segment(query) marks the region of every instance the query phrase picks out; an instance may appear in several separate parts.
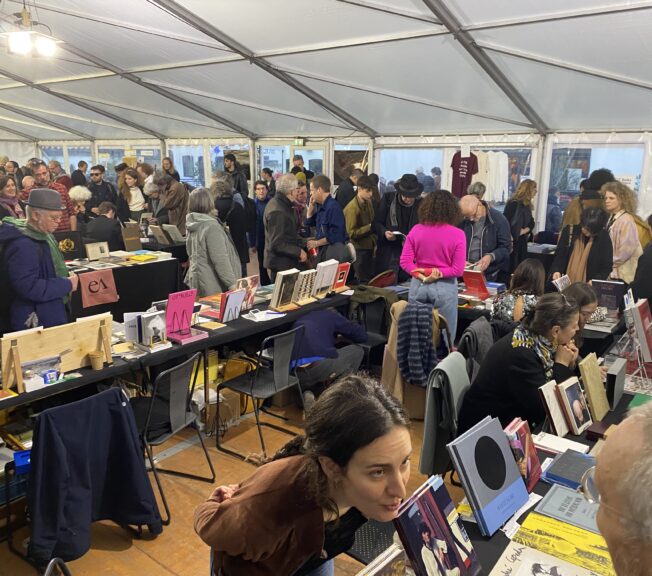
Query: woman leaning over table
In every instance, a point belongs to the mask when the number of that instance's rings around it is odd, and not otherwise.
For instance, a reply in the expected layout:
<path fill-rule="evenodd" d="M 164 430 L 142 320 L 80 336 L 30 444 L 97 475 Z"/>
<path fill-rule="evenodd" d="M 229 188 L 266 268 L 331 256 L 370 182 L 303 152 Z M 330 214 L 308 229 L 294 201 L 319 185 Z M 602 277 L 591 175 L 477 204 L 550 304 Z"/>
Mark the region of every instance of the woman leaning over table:
<path fill-rule="evenodd" d="M 355 538 L 355 531 L 369 519 L 390 523 L 396 517 L 399 506 L 405 497 L 410 470 L 411 441 L 408 418 L 402 406 L 379 384 L 363 377 L 349 376 L 330 387 L 321 395 L 307 415 L 304 436 L 297 436 L 241 484 L 218 487 L 207 501 L 200 505 L 195 512 L 195 530 L 214 553 L 214 574 L 222 576 L 258 575 L 327 576 L 334 574 L 333 557 L 352 548 Z"/>
<path fill-rule="evenodd" d="M 461 213 L 456 200 L 451 193 L 445 190 L 439 190 L 429 194 L 421 202 L 418 209 L 419 224 L 413 227 L 407 235 L 400 259 L 400 266 L 412 276 L 409 292 L 409 300 L 433 304 L 446 319 L 452 338 L 456 338 L 458 296 L 457 279 L 464 271 L 466 252 L 466 238 L 464 233 L 457 225 L 461 219 Z"/>
<path fill-rule="evenodd" d="M 634 218 L 636 211 L 636 197 L 633 191 L 623 184 L 617 181 L 608 183 L 602 186 L 601 191 L 604 195 L 605 208 L 610 215 L 607 225 L 607 230 L 611 238 L 613 249 L 613 269 L 609 277 L 630 283 L 634 280 L 637 264 L 642 251 Z"/>

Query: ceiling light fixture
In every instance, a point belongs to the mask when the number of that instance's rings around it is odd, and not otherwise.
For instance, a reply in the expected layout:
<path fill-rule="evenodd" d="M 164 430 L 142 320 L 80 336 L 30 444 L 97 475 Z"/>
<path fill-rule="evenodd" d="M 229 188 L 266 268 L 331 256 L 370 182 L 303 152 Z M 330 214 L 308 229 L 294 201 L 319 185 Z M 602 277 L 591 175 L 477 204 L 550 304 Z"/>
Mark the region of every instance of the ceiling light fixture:
<path fill-rule="evenodd" d="M 32 38 L 31 40 L 32 33 L 29 31 L 20 31 L 16 32 L 10 32 L 8 35 L 8 47 L 9 53 L 23 55 L 30 54 L 32 50 Z"/>
<path fill-rule="evenodd" d="M 2 35 L 7 37 L 8 51 L 10 54 L 21 55 L 35 55 L 45 57 L 52 57 L 56 53 L 57 47 L 57 43 L 56 39 L 52 37 L 50 28 L 45 24 L 32 20 L 30 12 L 24 4 L 22 11 L 12 14 L 16 19 L 13 24 L 17 27 L 16 31 L 3 33 Z M 36 31 L 34 27 L 43 27 L 49 31 L 49 35 Z"/>

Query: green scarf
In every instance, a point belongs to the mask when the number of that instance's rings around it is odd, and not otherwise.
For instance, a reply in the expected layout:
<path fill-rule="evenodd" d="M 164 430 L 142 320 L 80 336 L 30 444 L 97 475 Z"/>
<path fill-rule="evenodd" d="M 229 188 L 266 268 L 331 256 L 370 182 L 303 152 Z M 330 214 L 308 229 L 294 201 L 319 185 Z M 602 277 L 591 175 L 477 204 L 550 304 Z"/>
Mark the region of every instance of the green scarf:
<path fill-rule="evenodd" d="M 55 239 L 52 234 L 40 232 L 28 226 L 25 219 L 19 219 L 11 217 L 5 217 L 2 221 L 10 224 L 20 229 L 23 234 L 37 241 L 46 242 L 49 247 L 55 271 L 58 277 L 65 278 L 69 278 L 69 272 L 67 268 L 62 254 Z"/>

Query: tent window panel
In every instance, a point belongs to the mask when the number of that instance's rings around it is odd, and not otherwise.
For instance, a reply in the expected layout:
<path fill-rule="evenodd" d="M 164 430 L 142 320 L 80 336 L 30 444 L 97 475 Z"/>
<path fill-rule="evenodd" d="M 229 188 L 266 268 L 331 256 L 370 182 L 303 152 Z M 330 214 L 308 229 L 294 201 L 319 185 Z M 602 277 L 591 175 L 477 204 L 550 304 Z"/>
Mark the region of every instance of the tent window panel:
<path fill-rule="evenodd" d="M 60 162 L 63 167 L 64 163 L 64 150 L 63 146 L 40 146 L 41 154 L 42 159 L 47 163 L 51 160 L 55 160 Z"/>
<path fill-rule="evenodd" d="M 291 158 L 289 145 L 279 145 L 275 146 L 258 146 L 257 152 L 257 156 L 259 160 L 259 177 L 260 171 L 264 168 L 268 168 L 272 170 L 275 179 L 290 171 Z"/>
<path fill-rule="evenodd" d="M 221 145 L 217 144 L 210 147 L 211 161 L 211 168 L 214 173 L 218 171 L 224 171 L 224 155 L 230 153 L 234 154 L 236 161 L 250 182 L 252 178 L 252 173 L 250 163 L 249 148 L 249 144 Z"/>
<path fill-rule="evenodd" d="M 93 165 L 91 147 L 89 146 L 68 146 L 68 163 L 69 161 L 68 174 L 69 174 L 78 169 L 78 163 L 81 161 L 85 161 L 89 167 Z"/>
<path fill-rule="evenodd" d="M 170 145 L 169 150 L 169 154 L 174 164 L 175 168 L 179 173 L 181 181 L 189 184 L 194 187 L 205 186 L 204 154 L 204 150 L 203 146 Z"/>
<path fill-rule="evenodd" d="M 125 147 L 98 147 L 98 163 L 105 166 L 106 171 L 105 174 L 105 179 L 114 183 L 116 182 L 115 166 L 123 162 L 123 158 L 125 157 Z"/>
<path fill-rule="evenodd" d="M 417 178 L 424 186 L 424 191 L 433 191 L 435 186 L 435 176 L 438 170 L 440 174 L 446 169 L 443 165 L 443 150 L 434 148 L 392 148 L 380 150 L 378 172 L 380 180 L 380 187 L 381 195 L 385 190 L 394 192 L 394 182 L 400 179 L 403 174 L 415 174 Z"/>

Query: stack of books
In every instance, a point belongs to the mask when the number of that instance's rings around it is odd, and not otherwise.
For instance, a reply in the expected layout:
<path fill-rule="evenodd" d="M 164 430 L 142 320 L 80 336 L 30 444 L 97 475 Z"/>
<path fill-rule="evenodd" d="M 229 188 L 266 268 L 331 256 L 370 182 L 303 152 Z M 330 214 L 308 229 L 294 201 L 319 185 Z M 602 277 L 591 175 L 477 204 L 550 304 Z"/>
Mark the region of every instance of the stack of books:
<path fill-rule="evenodd" d="M 527 487 L 528 491 L 532 492 L 541 475 L 541 466 L 531 434 L 528 423 L 520 418 L 516 418 L 504 429 L 507 436 L 518 467 Z"/>
<path fill-rule="evenodd" d="M 540 394 L 552 428 L 555 434 L 562 437 L 571 432 L 576 435 L 582 434 L 593 422 L 589 412 L 583 391 L 577 378 L 573 377 L 558 385 L 554 380 L 539 388 Z"/>

